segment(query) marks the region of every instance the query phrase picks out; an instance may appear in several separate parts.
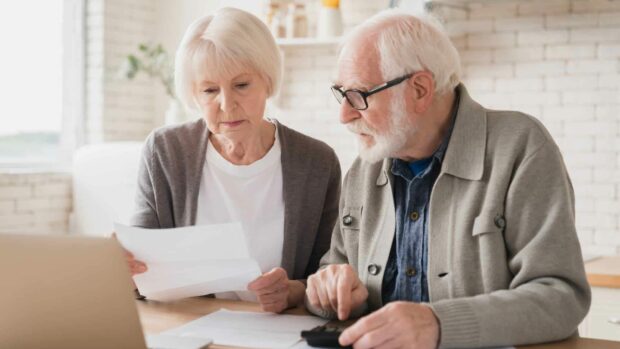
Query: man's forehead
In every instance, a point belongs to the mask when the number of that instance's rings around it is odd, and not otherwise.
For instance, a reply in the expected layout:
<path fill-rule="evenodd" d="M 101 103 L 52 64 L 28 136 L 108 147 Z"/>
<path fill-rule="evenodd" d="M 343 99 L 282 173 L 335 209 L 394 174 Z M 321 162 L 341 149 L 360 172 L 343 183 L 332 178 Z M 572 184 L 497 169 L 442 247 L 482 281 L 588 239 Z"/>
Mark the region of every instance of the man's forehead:
<path fill-rule="evenodd" d="M 381 81 L 381 75 L 378 54 L 375 47 L 370 48 L 366 45 L 350 45 L 344 47 L 338 60 L 336 79 L 333 81 L 338 85 L 344 86 L 365 87 L 369 87 Z"/>

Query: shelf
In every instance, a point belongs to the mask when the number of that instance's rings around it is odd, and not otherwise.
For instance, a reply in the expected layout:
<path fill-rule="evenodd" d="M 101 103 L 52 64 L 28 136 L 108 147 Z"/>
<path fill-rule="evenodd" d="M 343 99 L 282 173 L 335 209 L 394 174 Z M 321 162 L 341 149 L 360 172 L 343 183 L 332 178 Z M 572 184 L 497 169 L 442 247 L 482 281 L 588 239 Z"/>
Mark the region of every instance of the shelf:
<path fill-rule="evenodd" d="M 304 38 L 280 38 L 276 39 L 277 46 L 284 47 L 309 46 L 327 46 L 338 45 L 342 39 L 341 37 L 327 38 L 315 38 L 308 37 Z"/>

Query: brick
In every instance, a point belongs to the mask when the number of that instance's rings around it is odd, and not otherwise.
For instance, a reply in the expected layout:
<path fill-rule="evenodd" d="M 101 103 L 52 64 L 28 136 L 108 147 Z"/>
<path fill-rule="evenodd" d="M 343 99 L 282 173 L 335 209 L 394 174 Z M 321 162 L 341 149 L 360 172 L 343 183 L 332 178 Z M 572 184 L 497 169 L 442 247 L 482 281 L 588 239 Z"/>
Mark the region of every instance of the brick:
<path fill-rule="evenodd" d="M 614 136 L 615 134 L 617 123 L 614 121 L 573 121 L 566 124 L 565 127 L 565 131 L 567 136 L 594 136 L 598 137 L 605 136 Z M 595 154 L 595 158 L 603 155 L 603 153 Z M 608 163 L 612 160 L 606 159 Z"/>
<path fill-rule="evenodd" d="M 515 62 L 538 61 L 543 61 L 543 46 L 533 46 L 531 47 L 517 47 L 501 49 L 495 49 L 493 52 L 493 58 L 495 62 L 505 63 L 506 62 Z"/>
<path fill-rule="evenodd" d="M 541 15 L 536 17 L 528 17 L 506 18 L 496 18 L 494 24 L 494 28 L 496 32 L 509 31 L 519 31 L 528 30 L 543 29 L 544 25 L 544 19 Z"/>
<path fill-rule="evenodd" d="M 595 27 L 598 25 L 599 19 L 597 14 L 564 14 L 560 15 L 552 15 L 546 16 L 546 20 L 545 23 L 547 28 L 567 28 L 590 27 Z"/>
<path fill-rule="evenodd" d="M 545 119 L 556 120 L 562 120 L 567 122 L 580 121 L 589 121 L 595 119 L 595 110 L 594 106 L 545 106 L 543 109 L 543 115 Z"/>
<path fill-rule="evenodd" d="M 594 168 L 594 181 L 598 183 L 620 183 L 620 178 L 618 177 L 619 173 L 618 174 L 619 169 L 614 169 Z M 606 147 L 605 148 L 601 148 L 604 152 L 610 149 Z M 616 212 L 620 212 L 619 208 Z M 598 149 L 598 142 L 597 147 Z"/>
<path fill-rule="evenodd" d="M 588 58 L 592 58 L 596 57 L 596 46 L 593 44 L 585 45 L 587 44 L 582 44 L 578 45 L 550 45 L 546 46 L 545 51 L 545 57 L 548 59 L 571 59 Z"/>
<path fill-rule="evenodd" d="M 570 2 L 565 0 L 547 0 L 543 1 L 520 1 L 518 5 L 518 15 L 532 15 L 547 14 L 568 13 L 570 9 Z"/>
<path fill-rule="evenodd" d="M 566 105 L 581 105 L 585 104 L 589 105 L 602 104 L 616 104 L 617 99 L 618 97 L 616 91 L 606 91 L 597 90 L 593 91 L 567 91 L 563 92 L 563 103 Z"/>
<path fill-rule="evenodd" d="M 512 104 L 519 107 L 523 106 L 534 105 L 540 106 L 547 105 L 560 105 L 561 96 L 559 92 L 533 92 L 519 91 L 517 92 L 512 92 L 511 97 L 513 102 Z"/>
<path fill-rule="evenodd" d="M 615 245 L 616 246 L 620 246 L 620 230 L 614 230 L 615 226 L 611 226 L 607 228 L 611 228 L 613 229 L 600 230 L 596 229 L 594 236 L 594 242 L 597 244 L 611 246 Z"/>
<path fill-rule="evenodd" d="M 52 183 L 50 184 L 46 184 L 38 185 L 34 187 L 34 197 L 53 196 L 66 196 L 71 195 L 71 189 L 69 183 Z"/>
<path fill-rule="evenodd" d="M 546 62 L 516 63 L 515 68 L 515 77 L 525 77 L 548 76 L 553 76 L 564 75 L 566 71 L 566 63 L 562 61 L 544 61 Z"/>
<path fill-rule="evenodd" d="M 516 43 L 516 33 L 496 33 L 494 34 L 475 34 L 469 35 L 467 40 L 468 47 L 473 48 L 490 48 L 513 47 Z"/>
<path fill-rule="evenodd" d="M 494 91 L 495 87 L 494 78 L 473 77 L 469 77 L 466 79 L 464 79 L 464 82 L 467 87 L 469 91 L 482 92 L 490 92 Z"/>
<path fill-rule="evenodd" d="M 575 186 L 575 193 L 579 192 L 579 195 L 584 197 L 598 199 L 615 199 L 615 188 L 613 184 L 583 184 L 581 185 Z"/>
<path fill-rule="evenodd" d="M 517 16 L 517 2 L 508 1 L 506 2 L 503 1 L 499 2 L 492 2 L 476 3 L 474 2 L 470 4 L 470 9 L 469 14 L 470 18 L 474 19 L 485 18 L 500 18 L 513 17 Z"/>
<path fill-rule="evenodd" d="M 599 78 L 595 75 L 575 75 L 573 76 L 568 76 L 546 77 L 545 80 L 545 89 L 549 91 L 556 91 L 579 90 L 589 90 L 598 88 Z"/>
<path fill-rule="evenodd" d="M 484 64 L 480 65 L 476 64 L 471 64 L 465 68 L 465 75 L 469 77 L 471 76 L 494 77 L 510 77 L 514 76 L 514 67 L 510 64 L 500 64 L 490 65 Z"/>
<path fill-rule="evenodd" d="M 605 44 L 601 44 L 599 45 L 597 53 L 599 58 L 620 58 L 620 43 L 618 44 L 607 43 Z"/>
<path fill-rule="evenodd" d="M 575 203 L 575 207 L 577 212 L 591 212 L 589 213 L 595 212 L 595 199 L 589 198 L 576 198 Z M 572 180 L 573 177 L 572 172 L 570 175 Z M 587 182 L 589 181 L 584 181 Z"/>
<path fill-rule="evenodd" d="M 33 214 L 27 213 L 29 214 L 18 214 L 0 215 L 0 229 L 14 227 L 25 226 L 29 225 L 33 222 L 34 218 Z"/>
<path fill-rule="evenodd" d="M 6 186 L 0 187 L 0 199 L 4 199 L 25 198 L 32 196 L 32 189 L 30 185 L 17 185 L 13 186 Z"/>
<path fill-rule="evenodd" d="M 590 152 L 594 151 L 595 147 L 595 142 L 594 137 L 590 136 L 580 137 L 571 137 L 561 142 L 558 139 L 558 144 L 562 151 L 573 152 Z M 587 182 L 592 180 L 592 176 L 591 171 L 588 170 L 588 178 L 573 178 L 579 180 L 579 182 Z"/>
<path fill-rule="evenodd" d="M 21 199 L 17 200 L 16 205 L 17 212 L 31 211 L 35 211 L 43 209 L 50 209 L 50 200 L 47 198 L 38 198 L 36 199 Z"/>
<path fill-rule="evenodd" d="M 619 110 L 617 105 L 596 105 L 595 112 L 596 118 L 600 120 L 617 120 Z"/>
<path fill-rule="evenodd" d="M 468 19 L 466 20 L 454 20 L 450 21 L 445 24 L 445 28 L 448 34 L 452 36 L 454 35 L 476 33 L 493 32 L 493 21 L 489 19 Z"/>
<path fill-rule="evenodd" d="M 6 214 L 15 212 L 15 201 L 13 200 L 4 200 L 0 201 L 0 215 L 6 215 Z"/>
<path fill-rule="evenodd" d="M 611 27 L 616 27 L 620 26 L 620 10 L 615 12 L 609 13 L 601 13 L 597 16 L 599 16 L 599 26 L 604 27 L 610 26 Z"/>
<path fill-rule="evenodd" d="M 573 0 L 572 5 L 572 11 L 577 13 L 586 12 L 594 12 L 609 11 L 620 10 L 620 5 L 617 1 L 613 0 Z"/>
<path fill-rule="evenodd" d="M 475 50 L 467 50 L 460 53 L 461 62 L 464 64 L 477 63 L 488 63 L 492 62 L 493 58 L 491 49 L 479 49 Z"/>
<path fill-rule="evenodd" d="M 605 73 L 614 73 L 618 71 L 618 61 L 614 60 L 569 60 L 567 64 L 567 70 L 568 74 L 598 73 L 604 74 Z"/>
<path fill-rule="evenodd" d="M 604 43 L 617 41 L 620 36 L 620 28 L 599 28 L 597 29 L 571 29 L 570 34 L 569 41 L 572 43 L 586 43 L 599 42 Z"/>
<path fill-rule="evenodd" d="M 568 42 L 569 38 L 569 30 L 547 30 L 543 31 L 537 30 L 539 31 L 529 31 L 519 32 L 517 36 L 517 42 L 519 46 L 526 46 L 548 44 L 560 44 Z"/>
<path fill-rule="evenodd" d="M 499 92 L 536 91 L 543 91 L 543 79 L 539 77 L 533 77 L 531 78 L 500 78 L 496 79 L 496 90 Z"/>

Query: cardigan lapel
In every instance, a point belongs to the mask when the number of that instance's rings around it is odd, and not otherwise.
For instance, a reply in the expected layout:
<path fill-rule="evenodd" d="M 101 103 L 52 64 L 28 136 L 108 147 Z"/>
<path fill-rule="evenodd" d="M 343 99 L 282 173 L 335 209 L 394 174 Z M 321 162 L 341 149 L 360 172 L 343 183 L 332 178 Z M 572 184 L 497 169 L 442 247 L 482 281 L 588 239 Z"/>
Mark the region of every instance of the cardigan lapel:
<path fill-rule="evenodd" d="M 284 221 L 284 236 L 282 256 L 282 266 L 287 272 L 289 279 L 294 279 L 299 274 L 303 274 L 304 270 L 296 270 L 295 259 L 296 254 L 300 247 L 308 243 L 304 238 L 305 234 L 299 234 L 304 230 L 300 225 L 300 220 L 303 216 L 303 212 L 298 212 L 302 208 L 294 203 L 305 196 L 305 185 L 307 173 L 301 170 L 305 167 L 300 163 L 303 160 L 295 156 L 295 146 L 288 137 L 287 127 L 274 120 L 277 125 L 278 133 L 280 139 L 283 185 L 283 193 L 285 210 Z"/>
<path fill-rule="evenodd" d="M 487 128 L 486 123 L 486 113 L 485 109 L 472 99 L 463 85 L 459 84 L 458 88 L 460 96 L 459 107 L 451 137 L 443 162 L 442 171 L 458 177 L 470 180 L 480 180 L 483 176 L 486 147 Z"/>

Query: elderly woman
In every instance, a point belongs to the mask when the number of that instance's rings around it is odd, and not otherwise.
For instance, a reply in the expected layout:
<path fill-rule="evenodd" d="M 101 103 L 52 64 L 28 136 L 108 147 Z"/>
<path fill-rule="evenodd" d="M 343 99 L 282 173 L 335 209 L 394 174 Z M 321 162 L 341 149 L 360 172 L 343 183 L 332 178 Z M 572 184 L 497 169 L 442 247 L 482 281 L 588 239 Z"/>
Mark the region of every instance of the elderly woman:
<path fill-rule="evenodd" d="M 242 299 L 257 299 L 266 311 L 278 312 L 303 302 L 306 278 L 318 268 L 319 260 L 329 247 L 331 234 L 337 216 L 340 185 L 340 166 L 334 151 L 324 143 L 295 131 L 273 119 L 264 118 L 266 100 L 276 92 L 281 81 L 281 60 L 278 48 L 266 25 L 253 15 L 238 9 L 223 8 L 194 22 L 187 30 L 177 52 L 175 75 L 177 94 L 188 109 L 201 114 L 200 119 L 179 125 L 160 128 L 148 136 L 140 166 L 137 196 L 137 210 L 132 219 L 132 225 L 148 228 L 167 228 L 241 221 L 252 257 L 257 260 L 264 274 L 248 285 L 249 295 L 237 291 L 236 296 Z M 148 267 L 128 254 L 128 261 L 133 274 L 144 272 Z"/>

